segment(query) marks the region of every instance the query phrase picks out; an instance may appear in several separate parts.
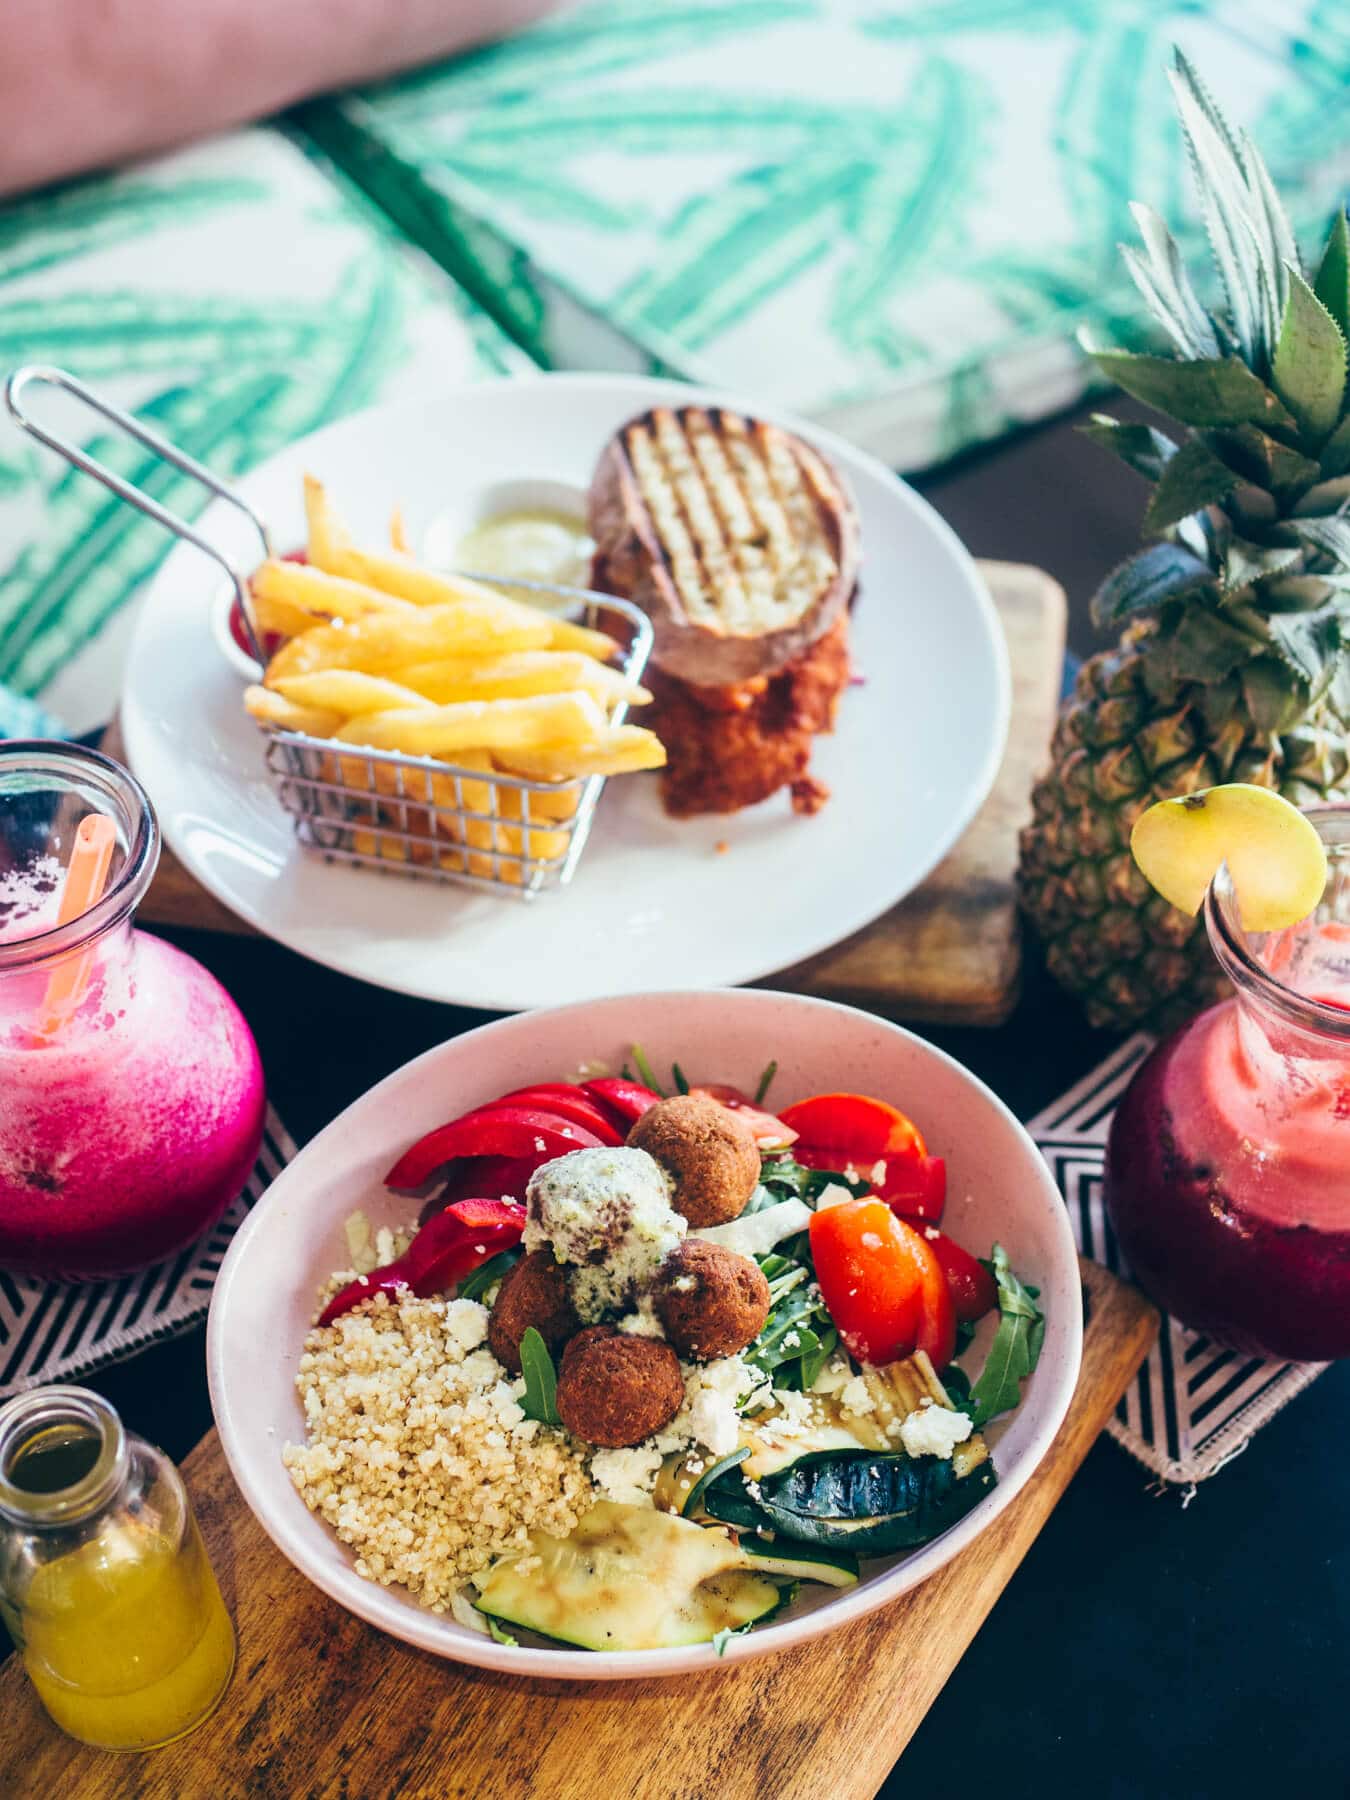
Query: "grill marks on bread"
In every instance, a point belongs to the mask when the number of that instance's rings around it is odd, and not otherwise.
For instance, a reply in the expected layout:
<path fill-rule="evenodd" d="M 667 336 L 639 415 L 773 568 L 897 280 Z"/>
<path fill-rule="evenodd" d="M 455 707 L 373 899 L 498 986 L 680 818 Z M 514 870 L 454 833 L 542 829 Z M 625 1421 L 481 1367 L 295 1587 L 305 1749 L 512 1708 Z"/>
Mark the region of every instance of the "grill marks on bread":
<path fill-rule="evenodd" d="M 729 635 L 756 636 L 796 623 L 840 573 L 833 516 L 822 491 L 833 486 L 825 469 L 800 442 L 794 447 L 782 430 L 732 413 L 691 407 L 679 412 L 659 407 L 626 428 L 621 438 L 635 486 L 650 517 L 654 536 L 689 622 Z"/>

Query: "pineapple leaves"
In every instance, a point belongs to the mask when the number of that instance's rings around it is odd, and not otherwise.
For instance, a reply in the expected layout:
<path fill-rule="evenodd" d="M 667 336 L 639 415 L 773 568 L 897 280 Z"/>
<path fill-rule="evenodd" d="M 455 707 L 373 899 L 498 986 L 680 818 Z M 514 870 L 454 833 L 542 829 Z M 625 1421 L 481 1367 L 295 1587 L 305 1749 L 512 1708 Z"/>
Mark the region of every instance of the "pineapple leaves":
<path fill-rule="evenodd" d="M 1276 616 L 1269 620 L 1270 644 L 1306 689 L 1305 700 L 1310 703 L 1320 698 L 1330 681 L 1334 665 L 1345 645 L 1345 632 L 1341 618 L 1333 608 L 1326 608 L 1315 613 L 1295 613 Z"/>
<path fill-rule="evenodd" d="M 1267 232 L 1256 224 L 1259 204 L 1251 193 L 1238 142 L 1185 56 L 1178 50 L 1169 76 L 1196 183 L 1204 223 L 1228 303 L 1229 320 L 1243 360 L 1264 366 L 1268 354 L 1270 299 L 1279 288 L 1279 271 L 1263 268 Z"/>
<path fill-rule="evenodd" d="M 1272 366 L 1272 380 L 1277 394 L 1295 416 L 1302 431 L 1320 442 L 1331 433 L 1339 418 L 1346 377 L 1346 342 L 1334 318 L 1297 271 L 1290 267 L 1288 296 Z"/>
<path fill-rule="evenodd" d="M 1168 462 L 1176 453 L 1177 445 L 1163 433 L 1152 427 L 1140 424 L 1120 422 L 1102 414 L 1095 414 L 1080 429 L 1085 437 L 1118 456 L 1130 468 L 1152 482 L 1159 481 Z"/>
<path fill-rule="evenodd" d="M 1143 298 L 1185 358 L 1215 358 L 1223 353 L 1212 321 L 1196 297 L 1175 241 L 1162 218 L 1152 209 L 1140 202 L 1132 202 L 1130 208 L 1145 248 L 1145 257 L 1124 244 L 1120 246 L 1122 257 Z"/>
<path fill-rule="evenodd" d="M 1166 602 L 1190 596 L 1205 587 L 1213 588 L 1214 574 L 1208 564 L 1176 543 L 1160 543 L 1138 552 L 1107 576 L 1091 600 L 1092 619 L 1099 628 L 1108 629 L 1136 616 L 1157 612 Z"/>
<path fill-rule="evenodd" d="M 1287 666 L 1275 657 L 1261 657 L 1250 662 L 1243 668 L 1241 676 L 1242 691 L 1247 710 L 1257 731 L 1280 732 L 1299 724 L 1306 705 L 1306 696 L 1298 682 L 1291 679 Z"/>
<path fill-rule="evenodd" d="M 1186 611 L 1160 651 L 1165 654 L 1167 673 L 1175 680 L 1209 682 L 1223 679 L 1248 663 L 1259 650 L 1251 634 L 1202 607 L 1193 607 Z"/>
<path fill-rule="evenodd" d="M 1339 208 L 1326 244 L 1314 284 L 1314 294 L 1346 337 L 1350 338 L 1350 228 L 1344 208 Z"/>
<path fill-rule="evenodd" d="M 1190 362 L 1096 346 L 1085 332 L 1078 339 L 1103 373 L 1131 395 L 1193 427 L 1257 426 L 1295 428 L 1294 418 L 1239 356 L 1229 356 L 1219 360 Z"/>
<path fill-rule="evenodd" d="M 1210 450 L 1203 440 L 1197 437 L 1189 440 L 1170 458 L 1158 479 L 1144 517 L 1145 532 L 1159 534 L 1184 518 L 1222 500 L 1239 485 L 1239 476 Z"/>

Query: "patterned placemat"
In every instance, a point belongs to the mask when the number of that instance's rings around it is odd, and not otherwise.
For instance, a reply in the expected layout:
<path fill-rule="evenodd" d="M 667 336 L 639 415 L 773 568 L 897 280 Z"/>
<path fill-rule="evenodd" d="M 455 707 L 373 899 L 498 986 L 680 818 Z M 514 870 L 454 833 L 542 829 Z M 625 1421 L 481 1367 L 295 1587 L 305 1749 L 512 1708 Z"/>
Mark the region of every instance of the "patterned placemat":
<path fill-rule="evenodd" d="M 1165 1482 L 1193 1485 L 1213 1475 L 1246 1447 L 1257 1430 L 1324 1370 L 1327 1365 L 1260 1360 L 1226 1348 L 1164 1315 L 1158 1341 L 1107 1427 L 1110 1435 Z M 1028 1124 L 1062 1189 L 1081 1253 L 1128 1279 L 1129 1273 L 1102 1203 L 1102 1176 L 1106 1139 L 1115 1105 L 1154 1041 L 1142 1034 L 1131 1038 L 1101 1065 Z"/>
<path fill-rule="evenodd" d="M 260 1152 L 249 1183 L 214 1230 L 175 1257 L 134 1275 L 104 1282 L 54 1283 L 0 1271 L 0 1398 L 40 1384 L 74 1379 L 188 1329 L 205 1314 L 223 1257 L 236 1230 L 265 1189 L 296 1152 L 296 1147 L 276 1113 L 269 1105 Z"/>

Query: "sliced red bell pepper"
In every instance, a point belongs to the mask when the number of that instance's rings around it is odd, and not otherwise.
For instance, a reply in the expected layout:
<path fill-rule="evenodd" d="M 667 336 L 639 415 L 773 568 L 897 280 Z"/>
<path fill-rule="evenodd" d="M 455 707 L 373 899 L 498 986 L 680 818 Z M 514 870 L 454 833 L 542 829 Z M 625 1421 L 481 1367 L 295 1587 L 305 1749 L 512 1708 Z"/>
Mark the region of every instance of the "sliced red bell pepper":
<path fill-rule="evenodd" d="M 467 1199 L 452 1204 L 421 1227 L 400 1258 L 348 1284 L 329 1300 L 319 1317 L 319 1325 L 326 1325 L 379 1293 L 395 1294 L 404 1288 L 423 1298 L 444 1291 L 491 1257 L 519 1243 L 527 1216 L 523 1205 L 497 1199 Z"/>
<path fill-rule="evenodd" d="M 660 1095 L 642 1084 L 626 1078 L 605 1078 L 588 1081 L 582 1084 L 586 1093 L 612 1113 L 616 1121 L 626 1129 L 661 1099 Z"/>
<path fill-rule="evenodd" d="M 590 1131 L 604 1144 L 617 1147 L 624 1142 L 625 1133 L 619 1130 L 609 1113 L 605 1111 L 579 1087 L 562 1084 L 538 1084 L 534 1086 L 511 1091 L 492 1104 L 494 1109 L 507 1105 L 527 1105 L 548 1112 L 564 1121 L 583 1126 Z"/>
<path fill-rule="evenodd" d="M 692 1094 L 709 1098 L 740 1115 L 751 1128 L 761 1149 L 785 1148 L 796 1141 L 797 1134 L 778 1117 L 756 1106 L 752 1100 L 739 1089 L 725 1084 L 706 1084 L 690 1088 Z"/>
<path fill-rule="evenodd" d="M 545 1161 L 582 1148 L 601 1147 L 599 1138 L 582 1126 L 565 1123 L 538 1109 L 511 1106 L 485 1108 L 450 1122 L 427 1134 L 407 1150 L 384 1179 L 389 1187 L 405 1190 L 419 1188 L 446 1164 L 460 1157 L 489 1156 L 524 1158 L 537 1154 Z"/>
<path fill-rule="evenodd" d="M 943 1270 L 958 1321 L 974 1322 L 997 1306 L 997 1288 L 994 1278 L 986 1267 L 960 1245 L 921 1216 L 915 1216 L 905 1220 L 921 1232 Z M 898 1216 L 904 1217 L 904 1209 L 897 1207 Z"/>
<path fill-rule="evenodd" d="M 528 1182 L 535 1169 L 553 1158 L 546 1150 L 523 1158 L 487 1156 L 460 1159 L 449 1167 L 445 1184 L 426 1201 L 419 1215 L 422 1224 L 455 1202 L 481 1196 L 524 1201 Z"/>

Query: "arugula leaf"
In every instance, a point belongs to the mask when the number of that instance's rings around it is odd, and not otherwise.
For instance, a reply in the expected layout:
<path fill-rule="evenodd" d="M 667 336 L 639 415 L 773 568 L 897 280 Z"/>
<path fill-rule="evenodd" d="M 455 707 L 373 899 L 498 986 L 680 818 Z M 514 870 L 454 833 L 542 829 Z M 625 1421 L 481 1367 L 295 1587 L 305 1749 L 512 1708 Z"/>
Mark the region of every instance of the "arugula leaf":
<path fill-rule="evenodd" d="M 560 1421 L 556 1406 L 556 1375 L 552 1359 L 542 1336 L 535 1327 L 531 1326 L 524 1331 L 520 1343 L 520 1355 L 526 1391 L 519 1404 L 526 1417 L 550 1425 L 558 1425 Z"/>
<path fill-rule="evenodd" d="M 762 1072 L 754 1094 L 754 1104 L 759 1107 L 765 1099 L 776 1075 L 778 1068 L 777 1060 L 771 1060 Z"/>
<path fill-rule="evenodd" d="M 672 1075 L 675 1087 L 680 1095 L 687 1095 L 690 1090 L 690 1086 L 678 1062 L 672 1062 Z"/>
<path fill-rule="evenodd" d="M 765 1157 L 761 1170 L 761 1185 L 772 1190 L 772 1198 L 776 1200 L 788 1197 L 800 1198 L 813 1207 L 820 1194 L 831 1185 L 842 1186 L 857 1198 L 871 1192 L 868 1182 L 862 1179 L 851 1179 L 840 1172 L 812 1169 L 799 1164 L 788 1154 Z"/>
<path fill-rule="evenodd" d="M 513 1249 L 499 1253 L 486 1261 L 468 1275 L 456 1291 L 459 1299 L 480 1300 L 482 1296 L 492 1285 L 503 1277 L 519 1258 L 522 1252 Z"/>
<path fill-rule="evenodd" d="M 996 1281 L 1001 1318 L 982 1372 L 971 1390 L 972 1420 L 976 1430 L 1020 1403 L 1022 1382 L 1033 1372 L 1044 1340 L 1045 1319 L 1035 1303 L 1038 1291 L 1023 1284 L 1013 1271 L 1002 1245 L 994 1244 L 991 1258 L 986 1264 Z"/>

